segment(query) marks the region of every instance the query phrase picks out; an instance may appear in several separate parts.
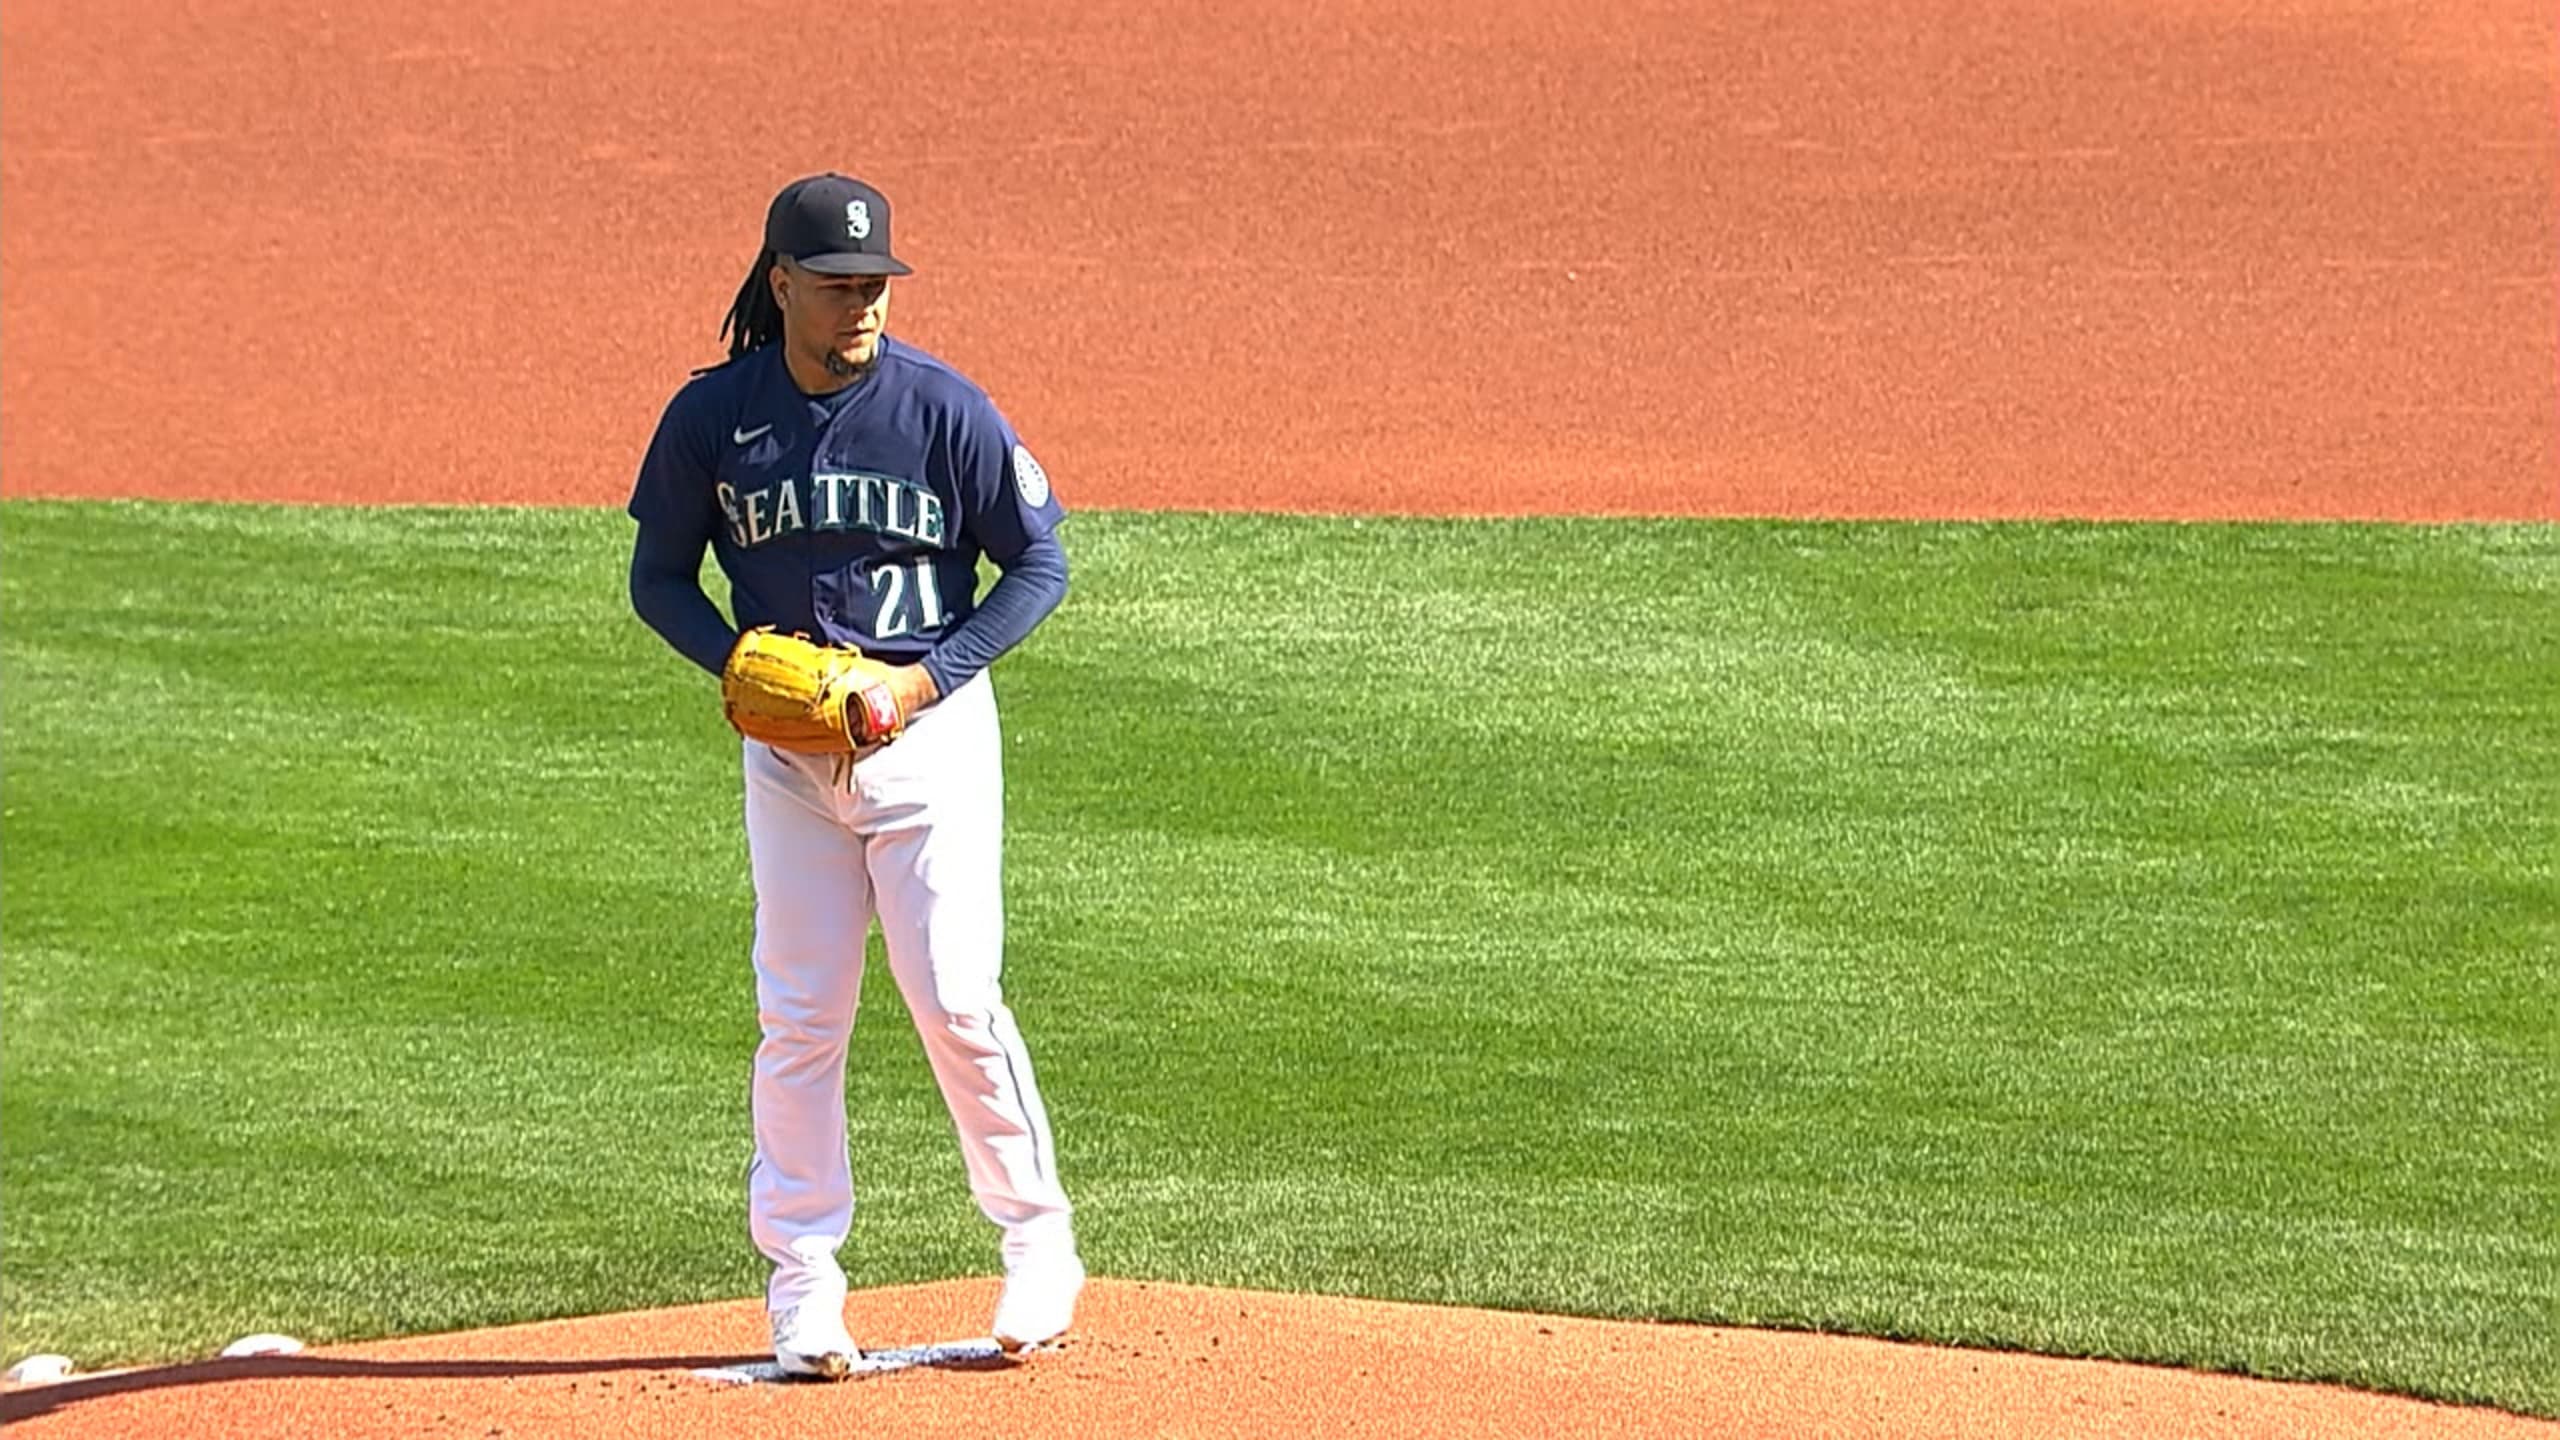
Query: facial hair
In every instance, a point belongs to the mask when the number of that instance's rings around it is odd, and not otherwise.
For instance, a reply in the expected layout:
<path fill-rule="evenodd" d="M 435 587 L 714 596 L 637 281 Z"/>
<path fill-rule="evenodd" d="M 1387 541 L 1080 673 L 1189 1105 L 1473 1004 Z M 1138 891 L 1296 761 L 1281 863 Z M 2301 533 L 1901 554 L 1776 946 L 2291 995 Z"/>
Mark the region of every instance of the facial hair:
<path fill-rule="evenodd" d="M 823 359 L 824 369 L 832 377 L 856 382 L 868 375 L 876 364 L 879 352 L 876 343 L 870 359 L 857 363 L 846 358 L 843 353 L 831 347 L 825 351 Z"/>

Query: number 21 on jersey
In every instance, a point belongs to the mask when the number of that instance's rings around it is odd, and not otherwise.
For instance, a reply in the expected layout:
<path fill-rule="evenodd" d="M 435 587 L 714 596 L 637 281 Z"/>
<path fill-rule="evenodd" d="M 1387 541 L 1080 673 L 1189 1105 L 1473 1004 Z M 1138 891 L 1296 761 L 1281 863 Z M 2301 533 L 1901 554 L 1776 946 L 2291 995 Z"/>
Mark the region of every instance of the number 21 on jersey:
<path fill-rule="evenodd" d="M 870 571 L 869 579 L 875 607 L 871 634 L 874 639 L 888 639 L 938 629 L 945 617 L 934 559 L 927 557 L 904 563 L 881 564 Z"/>

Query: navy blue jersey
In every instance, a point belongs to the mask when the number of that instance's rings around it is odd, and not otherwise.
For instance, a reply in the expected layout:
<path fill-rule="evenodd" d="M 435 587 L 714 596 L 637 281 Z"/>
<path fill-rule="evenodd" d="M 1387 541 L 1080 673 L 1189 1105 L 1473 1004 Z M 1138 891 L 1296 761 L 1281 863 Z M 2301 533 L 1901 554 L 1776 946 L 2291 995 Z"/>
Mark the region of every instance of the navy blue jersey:
<path fill-rule="evenodd" d="M 638 474 L 627 511 L 646 528 L 706 539 L 731 585 L 731 614 L 741 630 L 763 625 L 857 648 L 883 661 L 914 662 L 973 611 L 980 555 L 1005 568 L 1056 525 L 1064 513 L 1042 470 L 985 392 L 946 363 L 884 335 L 872 373 L 845 392 L 810 398 L 793 381 L 774 344 L 692 378 L 669 402 Z"/>

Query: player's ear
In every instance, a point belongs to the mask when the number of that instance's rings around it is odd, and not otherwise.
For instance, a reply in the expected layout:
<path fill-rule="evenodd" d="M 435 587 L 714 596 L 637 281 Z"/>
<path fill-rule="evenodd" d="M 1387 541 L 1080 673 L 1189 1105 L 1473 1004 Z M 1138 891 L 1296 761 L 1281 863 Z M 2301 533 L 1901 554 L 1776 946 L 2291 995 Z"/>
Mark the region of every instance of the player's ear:
<path fill-rule="evenodd" d="M 776 306 L 780 308 L 786 308 L 787 294 L 790 278 L 788 268 L 782 259 L 777 256 L 767 275 L 769 288 Z"/>

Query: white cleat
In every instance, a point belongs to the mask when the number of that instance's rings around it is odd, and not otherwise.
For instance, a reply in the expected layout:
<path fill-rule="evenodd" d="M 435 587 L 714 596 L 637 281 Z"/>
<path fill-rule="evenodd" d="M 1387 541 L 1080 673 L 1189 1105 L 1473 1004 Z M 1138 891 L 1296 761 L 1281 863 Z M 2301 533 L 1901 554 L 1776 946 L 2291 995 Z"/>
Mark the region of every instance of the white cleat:
<path fill-rule="evenodd" d="M 1061 1257 L 1032 1257 L 1010 1266 L 993 1324 L 993 1336 L 1002 1350 L 1013 1354 L 1053 1340 L 1071 1328 L 1077 1300 L 1087 1276 L 1073 1252 Z"/>
<path fill-rule="evenodd" d="M 785 1376 L 838 1380 L 848 1376 L 862 1356 L 843 1322 L 841 1304 L 814 1299 L 788 1311 L 771 1313 L 773 1347 L 777 1365 Z"/>

